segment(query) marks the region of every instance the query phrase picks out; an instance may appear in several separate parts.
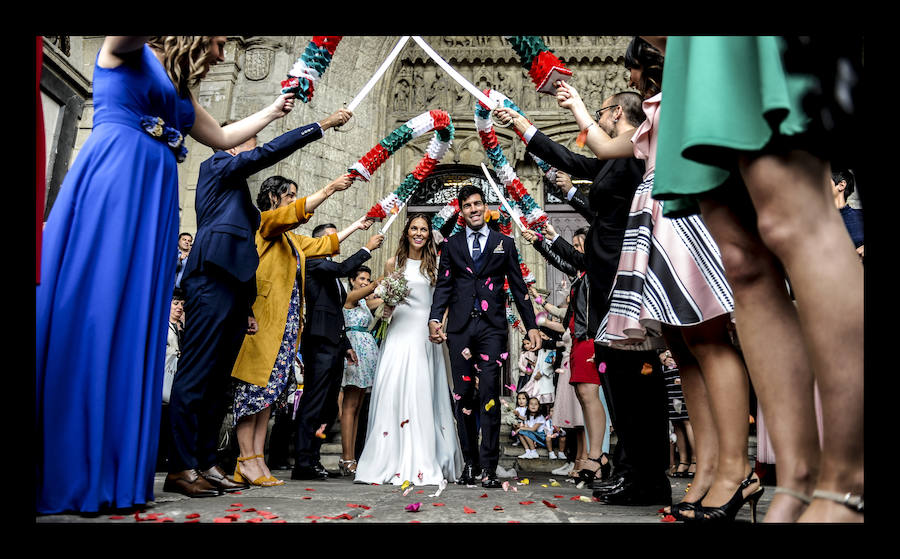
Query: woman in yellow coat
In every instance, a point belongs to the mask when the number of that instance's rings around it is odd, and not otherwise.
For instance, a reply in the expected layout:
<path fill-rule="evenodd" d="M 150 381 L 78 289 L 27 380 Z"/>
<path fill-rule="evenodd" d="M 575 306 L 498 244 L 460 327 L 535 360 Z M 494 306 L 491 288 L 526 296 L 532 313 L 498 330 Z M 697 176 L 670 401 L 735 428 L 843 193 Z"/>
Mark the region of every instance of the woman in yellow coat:
<path fill-rule="evenodd" d="M 234 385 L 234 421 L 240 454 L 234 476 L 237 482 L 245 481 L 254 485 L 280 485 L 284 482 L 273 477 L 265 463 L 263 454 L 268 422 L 274 404 L 283 403 L 296 386 L 292 372 L 300 334 L 305 273 L 305 257 L 310 256 L 331 256 L 339 253 L 339 243 L 355 230 L 368 228 L 372 222 L 361 219 L 341 232 L 316 239 L 290 232 L 311 218 L 313 210 L 335 192 L 348 188 L 353 183 L 348 175 L 344 175 L 311 196 L 297 199 L 297 184 L 281 176 L 273 176 L 263 182 L 257 201 L 261 214 L 260 227 L 256 234 L 256 245 L 260 261 L 256 273 L 257 297 L 252 309 L 259 327 L 257 335 L 245 337 L 233 369 Z"/>

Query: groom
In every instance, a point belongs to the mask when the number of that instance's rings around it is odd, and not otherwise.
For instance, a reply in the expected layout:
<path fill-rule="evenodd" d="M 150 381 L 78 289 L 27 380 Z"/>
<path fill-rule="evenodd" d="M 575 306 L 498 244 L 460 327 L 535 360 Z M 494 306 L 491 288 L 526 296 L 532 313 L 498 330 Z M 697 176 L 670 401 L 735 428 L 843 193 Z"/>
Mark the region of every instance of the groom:
<path fill-rule="evenodd" d="M 506 278 L 522 320 L 528 330 L 528 349 L 540 346 L 541 340 L 534 313 L 520 269 L 514 239 L 488 229 L 483 218 L 486 208 L 483 190 L 469 184 L 459 190 L 458 197 L 460 210 L 466 224 L 464 234 L 453 235 L 444 241 L 429 322 L 429 339 L 434 343 L 448 342 L 453 378 L 456 422 L 461 448 L 465 461 L 464 471 L 458 482 L 462 484 L 474 484 L 479 478 L 486 489 L 502 487 L 496 476 L 499 454 L 501 366 L 508 357 L 508 342 L 504 284 Z M 442 331 L 442 319 L 448 306 L 450 307 L 446 333 Z M 481 443 L 479 449 L 476 416 L 480 416 Z M 476 377 L 479 383 L 477 401 L 475 385 Z"/>

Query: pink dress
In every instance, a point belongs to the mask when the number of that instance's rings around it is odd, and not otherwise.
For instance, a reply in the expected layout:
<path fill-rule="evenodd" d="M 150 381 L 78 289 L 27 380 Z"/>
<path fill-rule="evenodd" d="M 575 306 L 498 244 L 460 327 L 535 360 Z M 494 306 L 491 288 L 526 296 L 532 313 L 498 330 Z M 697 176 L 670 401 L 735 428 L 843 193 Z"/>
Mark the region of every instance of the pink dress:
<path fill-rule="evenodd" d="M 642 183 L 636 190 L 630 210 L 616 277 L 611 294 L 610 310 L 602 322 L 596 339 L 602 344 L 625 349 L 645 350 L 665 347 L 660 324 L 679 326 L 695 325 L 734 310 L 733 292 L 726 280 L 719 249 L 699 215 L 673 219 L 663 217 L 662 203 L 652 198 L 659 119 L 662 93 L 643 101 L 643 108 L 647 118 L 638 128 L 633 137 L 635 156 L 648 162 Z"/>

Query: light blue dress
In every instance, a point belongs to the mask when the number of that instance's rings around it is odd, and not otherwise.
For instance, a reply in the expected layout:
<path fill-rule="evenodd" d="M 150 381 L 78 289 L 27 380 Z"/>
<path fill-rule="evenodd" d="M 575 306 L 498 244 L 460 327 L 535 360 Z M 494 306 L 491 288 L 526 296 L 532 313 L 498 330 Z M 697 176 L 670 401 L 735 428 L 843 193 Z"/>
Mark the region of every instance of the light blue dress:
<path fill-rule="evenodd" d="M 349 309 L 343 308 L 347 336 L 359 360 L 358 365 L 345 365 L 342 386 L 352 385 L 361 388 L 369 388 L 373 386 L 379 354 L 379 349 L 374 336 L 367 330 L 372 318 L 372 314 L 368 307 L 365 299 L 361 299 L 356 307 Z"/>
<path fill-rule="evenodd" d="M 69 170 L 43 230 L 40 283 L 36 289 L 36 382 L 35 387 L 36 509 L 39 514 L 67 511 L 96 512 L 105 507 L 124 508 L 151 502 L 158 445 L 168 319 L 175 278 L 175 260 L 171 256 L 178 239 L 178 178 L 176 152 L 164 142 L 151 136 L 139 124 L 144 117 L 161 117 L 167 126 L 185 134 L 195 121 L 191 98 L 181 98 L 157 58 L 146 45 L 126 63 L 111 70 L 95 65 L 93 78 L 94 128 Z"/>

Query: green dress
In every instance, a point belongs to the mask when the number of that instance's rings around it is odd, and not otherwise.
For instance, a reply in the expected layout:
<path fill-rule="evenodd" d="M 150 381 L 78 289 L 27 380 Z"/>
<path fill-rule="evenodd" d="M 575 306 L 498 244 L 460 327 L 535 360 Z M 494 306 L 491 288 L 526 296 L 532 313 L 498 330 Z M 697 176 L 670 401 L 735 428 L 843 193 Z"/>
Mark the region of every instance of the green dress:
<path fill-rule="evenodd" d="M 661 110 L 653 197 L 664 201 L 664 213 L 668 218 L 699 213 L 696 197 L 738 179 L 737 153 L 761 151 L 780 138 L 797 136 L 806 132 L 810 118 L 800 109 L 803 97 L 816 83 L 814 76 L 786 73 L 782 61 L 784 40 L 773 36 L 674 36 L 667 39 L 663 84 L 665 110 Z"/>

